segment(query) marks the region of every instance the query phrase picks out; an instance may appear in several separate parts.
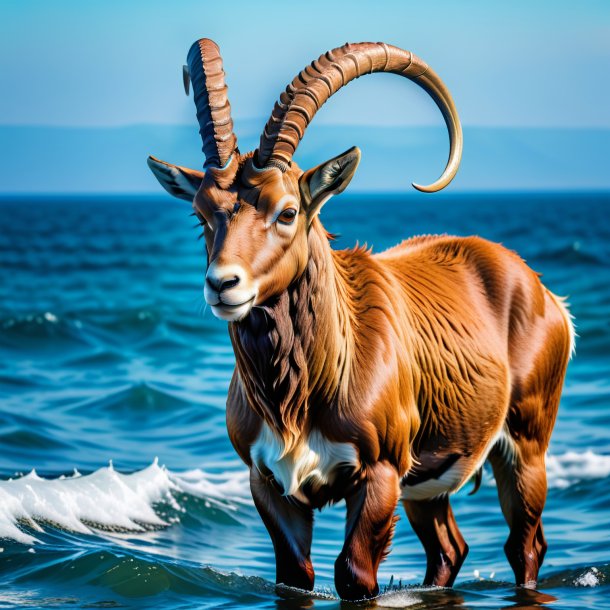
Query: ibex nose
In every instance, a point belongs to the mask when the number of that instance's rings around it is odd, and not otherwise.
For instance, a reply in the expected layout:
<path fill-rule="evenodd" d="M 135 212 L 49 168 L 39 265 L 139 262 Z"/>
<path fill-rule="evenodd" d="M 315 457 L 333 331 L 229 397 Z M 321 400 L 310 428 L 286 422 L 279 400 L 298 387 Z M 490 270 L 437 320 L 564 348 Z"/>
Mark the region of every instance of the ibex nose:
<path fill-rule="evenodd" d="M 227 266 L 219 266 L 213 263 L 208 270 L 206 280 L 210 288 L 219 293 L 232 288 L 238 285 L 242 279 L 243 272 L 240 267 L 235 265 Z"/>
<path fill-rule="evenodd" d="M 240 280 L 238 276 L 234 275 L 229 277 L 223 278 L 216 278 L 208 277 L 207 280 L 211 287 L 215 290 L 220 293 L 224 290 L 229 289 L 239 284 Z"/>

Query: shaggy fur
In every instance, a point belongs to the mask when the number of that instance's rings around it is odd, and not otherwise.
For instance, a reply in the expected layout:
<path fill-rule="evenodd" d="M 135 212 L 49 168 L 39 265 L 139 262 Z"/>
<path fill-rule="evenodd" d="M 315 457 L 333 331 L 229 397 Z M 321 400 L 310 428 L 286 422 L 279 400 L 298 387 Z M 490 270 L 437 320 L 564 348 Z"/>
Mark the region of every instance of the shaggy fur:
<path fill-rule="evenodd" d="M 274 544 L 278 583 L 311 590 L 315 574 L 310 558 L 314 509 L 345 498 L 347 510 L 345 543 L 335 565 L 335 582 L 341 598 L 357 600 L 378 594 L 377 569 L 391 542 L 399 497 L 428 557 L 425 584 L 451 586 L 468 552 L 449 505 L 449 496 L 473 476 L 480 482 L 480 469 L 487 458 L 493 465 L 501 506 L 511 531 L 505 549 L 518 584 L 534 585 L 547 547 L 540 519 L 546 496 L 545 454 L 557 412 L 564 375 L 573 344 L 573 330 L 566 306 L 542 285 L 537 275 L 514 253 L 478 237 L 430 236 L 412 238 L 378 255 L 364 248 L 334 251 L 317 214 L 328 199 L 346 189 L 361 156 L 356 147 L 304 173 L 291 159 L 300 135 L 326 97 L 365 70 L 390 71 L 411 78 L 410 66 L 417 66 L 416 77 L 442 109 L 451 133 L 451 157 L 444 175 L 429 190 L 441 188 L 451 180 L 459 163 L 461 132 L 451 97 L 439 78 L 419 59 L 387 45 L 363 43 L 335 50 L 304 71 L 282 97 L 261 140 L 263 153 L 239 154 L 231 131 L 216 109 L 227 111 L 226 86 L 213 88 L 202 78 L 193 79 L 199 116 L 211 108 L 212 122 L 202 124 L 203 145 L 224 161 L 221 167 L 213 163 L 202 173 L 149 158 L 149 165 L 164 187 L 177 197 L 190 199 L 203 227 L 209 263 L 205 294 L 214 314 L 228 321 L 236 362 L 227 402 L 227 427 L 233 446 L 250 469 L 251 494 Z M 221 83 L 222 69 L 216 47 L 203 42 L 196 47 L 214 55 L 214 78 Z M 202 75 L 197 61 L 206 61 L 204 52 L 189 55 L 190 71 Z M 217 140 L 223 128 L 230 135 Z"/>

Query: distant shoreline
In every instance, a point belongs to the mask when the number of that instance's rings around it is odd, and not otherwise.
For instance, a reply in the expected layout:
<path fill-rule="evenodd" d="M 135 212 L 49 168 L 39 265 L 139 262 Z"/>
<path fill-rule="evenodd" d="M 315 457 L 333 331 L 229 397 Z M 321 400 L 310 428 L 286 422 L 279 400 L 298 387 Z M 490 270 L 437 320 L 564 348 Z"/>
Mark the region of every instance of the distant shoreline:
<path fill-rule="evenodd" d="M 146 163 L 148 154 L 188 167 L 201 168 L 203 162 L 197 128 L 187 125 L 138 125 L 123 127 L 95 128 L 0 125 L 0 190 L 2 194 L 29 193 L 76 193 L 141 194 L 161 192 Z M 464 153 L 460 169 L 450 188 L 451 192 L 544 191 L 610 191 L 610 174 L 607 170 L 607 152 L 610 148 L 610 129 L 464 126 Z M 448 143 L 445 126 L 384 126 L 314 125 L 302 142 L 295 160 L 303 170 L 314 166 L 357 144 L 362 151 L 362 161 L 350 187 L 349 193 L 376 192 L 405 193 L 412 191 L 411 182 L 425 183 L 437 179 L 447 161 Z M 249 120 L 235 126 L 240 136 L 240 150 L 250 150 L 258 145 L 261 126 L 258 121 Z"/>
<path fill-rule="evenodd" d="M 450 190 L 432 195 L 419 193 L 413 190 L 397 191 L 354 191 L 342 195 L 340 200 L 353 199 L 362 199 L 373 197 L 416 200 L 420 202 L 425 201 L 429 203 L 450 199 L 462 199 L 472 197 L 478 197 L 485 199 L 492 197 L 511 199 L 525 197 L 550 197 L 571 198 L 581 196 L 597 198 L 610 198 L 610 187 L 603 189 L 546 189 L 500 190 Z M 173 205 L 179 206 L 188 205 L 177 201 L 157 190 L 148 192 L 30 192 L 0 193 L 0 204 L 8 202 L 24 200 L 49 201 L 64 200 L 120 200 L 137 202 L 143 199 L 150 201 L 169 202 Z"/>

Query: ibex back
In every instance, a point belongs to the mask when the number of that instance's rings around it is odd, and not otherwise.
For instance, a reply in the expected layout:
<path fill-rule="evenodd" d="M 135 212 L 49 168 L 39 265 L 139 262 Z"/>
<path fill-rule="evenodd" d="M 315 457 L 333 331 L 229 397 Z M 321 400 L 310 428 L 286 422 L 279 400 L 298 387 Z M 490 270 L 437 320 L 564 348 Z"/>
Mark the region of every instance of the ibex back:
<path fill-rule="evenodd" d="M 151 170 L 170 193 L 191 202 L 204 230 L 208 261 L 204 295 L 215 316 L 227 320 L 237 362 L 227 401 L 227 431 L 236 450 L 249 468 L 252 496 L 276 549 L 277 583 L 312 590 L 315 576 L 310 557 L 314 509 L 344 498 L 348 509 L 345 542 L 335 565 L 335 583 L 341 598 L 355 600 L 378 595 L 377 569 L 388 548 L 394 528 L 396 504 L 400 498 L 427 555 L 426 585 L 451 586 L 469 550 L 455 522 L 448 498 L 490 461 L 497 481 L 500 502 L 511 531 L 505 549 L 518 585 L 535 585 L 546 548 L 541 519 L 546 493 L 545 458 L 574 337 L 570 317 L 560 299 L 551 294 L 516 254 L 478 237 L 427 236 L 410 239 L 376 256 L 364 248 L 334 251 L 317 214 L 330 197 L 346 189 L 361 156 L 357 147 L 303 173 L 291 158 L 318 108 L 343 85 L 365 73 L 390 72 L 408 78 L 428 92 L 442 112 L 450 135 L 450 157 L 441 179 L 428 187 L 413 185 L 429 193 L 447 186 L 459 167 L 463 136 L 452 98 L 436 73 L 415 55 L 381 42 L 346 45 L 322 55 L 291 82 L 275 107 L 255 152 L 240 155 L 234 134 L 219 48 L 206 38 L 191 47 L 184 72 L 186 89 L 192 83 L 206 162 L 203 173 L 149 158 Z"/>

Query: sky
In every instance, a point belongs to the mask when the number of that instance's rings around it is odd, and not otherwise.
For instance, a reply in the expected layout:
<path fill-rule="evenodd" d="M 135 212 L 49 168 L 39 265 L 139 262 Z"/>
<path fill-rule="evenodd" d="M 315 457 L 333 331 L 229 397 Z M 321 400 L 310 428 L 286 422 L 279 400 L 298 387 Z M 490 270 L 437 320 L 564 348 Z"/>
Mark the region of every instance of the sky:
<path fill-rule="evenodd" d="M 323 52 L 347 41 L 385 41 L 415 52 L 437 71 L 452 91 L 464 125 L 483 126 L 610 127 L 610 2 L 606 0 L 499 1 L 447 0 L 358 1 L 258 2 L 161 1 L 0 0 L 0 125 L 113 126 L 139 124 L 192 124 L 194 113 L 192 102 L 185 97 L 181 83 L 181 69 L 191 42 L 202 36 L 212 38 L 221 46 L 234 114 L 236 119 L 266 117 L 279 93 L 300 69 Z M 424 93 L 392 75 L 377 75 L 351 84 L 321 111 L 317 121 L 338 124 L 428 125 L 441 124 L 440 114 Z"/>
<path fill-rule="evenodd" d="M 610 0 L 417 0 L 233 1 L 183 0 L 0 0 L 0 177 L 0 193 L 55 192 L 159 192 L 143 160 L 150 153 L 178 164 L 202 167 L 193 100 L 184 95 L 181 70 L 191 43 L 202 36 L 214 39 L 221 49 L 240 149 L 253 148 L 279 94 L 303 67 L 327 50 L 348 42 L 383 41 L 413 51 L 431 65 L 452 92 L 465 132 L 464 161 L 451 189 L 610 189 L 607 161 L 610 137 Z M 350 190 L 405 190 L 411 180 L 432 181 L 441 174 L 448 148 L 441 115 L 432 100 L 416 85 L 389 73 L 359 78 L 337 93 L 318 113 L 295 157 L 304 169 L 355 145 L 363 146 L 363 160 Z M 431 137 L 413 129 L 439 129 Z"/>

